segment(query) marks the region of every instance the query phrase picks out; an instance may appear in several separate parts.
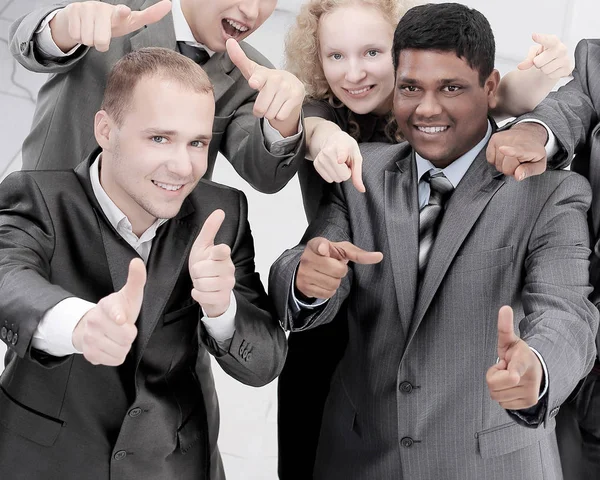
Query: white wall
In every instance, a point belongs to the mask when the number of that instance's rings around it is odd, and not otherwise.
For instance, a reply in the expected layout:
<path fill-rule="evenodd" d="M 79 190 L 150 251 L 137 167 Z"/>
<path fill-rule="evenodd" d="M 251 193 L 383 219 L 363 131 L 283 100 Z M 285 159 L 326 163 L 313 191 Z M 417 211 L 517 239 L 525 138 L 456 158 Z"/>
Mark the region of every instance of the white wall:
<path fill-rule="evenodd" d="M 221 402 L 222 428 L 220 442 L 226 468 L 231 479 L 256 479 L 267 480 L 276 478 L 276 382 L 261 389 L 245 387 L 217 370 L 215 374 Z M 504 74 L 524 58 L 531 43 L 530 36 L 533 31 L 558 34 L 572 51 L 579 39 L 586 37 L 600 37 L 600 1 L 596 0 L 472 0 L 463 2 L 482 11 L 489 19 L 495 32 L 497 44 L 497 66 Z M 298 185 L 296 179 L 276 195 L 266 195 L 256 192 L 241 180 L 226 161 L 220 160 L 215 171 L 215 180 L 242 189 L 248 195 L 250 221 L 255 239 L 257 268 L 266 284 L 269 266 L 285 248 L 292 246 L 298 241 L 306 225 Z M 19 167 L 18 151 L 22 140 L 28 130 L 33 112 L 33 100 L 40 83 L 40 76 L 30 74 L 15 66 L 6 49 L 8 25 L 19 15 L 50 0 L 0 0 L 0 142 L 3 146 L 0 156 L 0 178 L 5 168 L 14 169 Z M 283 35 L 302 1 L 295 0 L 280 0 L 278 9 L 262 28 L 251 37 L 250 41 L 276 65 L 282 65 Z M 0 343 L 0 356 L 4 351 L 4 345 Z"/>

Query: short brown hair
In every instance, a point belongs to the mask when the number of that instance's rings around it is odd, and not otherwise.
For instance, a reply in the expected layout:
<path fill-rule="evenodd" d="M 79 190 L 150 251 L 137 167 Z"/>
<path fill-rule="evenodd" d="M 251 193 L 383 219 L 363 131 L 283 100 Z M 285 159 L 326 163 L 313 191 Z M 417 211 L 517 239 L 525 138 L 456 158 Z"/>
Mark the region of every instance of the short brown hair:
<path fill-rule="evenodd" d="M 125 112 L 130 106 L 133 92 L 141 78 L 153 76 L 158 76 L 178 82 L 182 87 L 189 89 L 196 93 L 205 94 L 213 94 L 213 87 L 209 78 L 202 68 L 190 59 L 172 50 L 156 47 L 149 47 L 128 53 L 114 65 L 109 74 L 101 108 L 111 116 L 120 127 Z"/>

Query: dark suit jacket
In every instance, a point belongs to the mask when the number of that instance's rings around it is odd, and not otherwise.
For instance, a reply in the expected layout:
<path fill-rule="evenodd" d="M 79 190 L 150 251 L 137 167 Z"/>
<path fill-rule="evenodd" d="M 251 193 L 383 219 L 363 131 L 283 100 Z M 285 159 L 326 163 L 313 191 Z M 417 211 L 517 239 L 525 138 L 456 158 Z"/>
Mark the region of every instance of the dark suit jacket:
<path fill-rule="evenodd" d="M 171 12 L 160 21 L 126 36 L 112 39 L 109 51 L 104 53 L 83 47 L 66 60 L 52 61 L 42 60 L 36 50 L 34 34 L 42 20 L 52 11 L 73 2 L 63 1 L 36 10 L 19 19 L 10 28 L 10 49 L 17 61 L 30 71 L 52 74 L 39 91 L 31 132 L 24 141 L 22 154 L 24 169 L 67 169 L 75 167 L 79 160 L 98 148 L 93 133 L 93 119 L 101 104 L 107 76 L 112 66 L 122 57 L 131 51 L 152 46 L 177 50 Z M 239 174 L 255 188 L 263 193 L 273 193 L 283 188 L 296 172 L 298 162 L 304 160 L 304 138 L 300 139 L 294 153 L 276 156 L 266 149 L 260 120 L 255 117 L 252 112 L 257 92 L 249 87 L 247 81 L 225 53 L 215 53 L 203 67 L 214 85 L 216 106 L 213 134 L 209 151 L 208 169 L 205 178 L 210 179 L 218 151 L 222 152 Z M 143 10 L 159 0 L 107 0 L 106 3 L 128 5 L 133 10 Z M 259 64 L 272 67 L 269 61 L 251 46 L 242 41 L 241 47 L 251 59 Z"/>
<path fill-rule="evenodd" d="M 101 210 L 91 189 L 88 160 L 72 171 L 40 171 L 12 173 L 0 186 L 0 324 L 8 349 L 0 382 L 0 479 L 37 479 L 209 479 L 210 458 L 216 450 L 215 438 L 209 438 L 209 428 L 218 414 L 207 352 L 211 353 L 231 376 L 248 385 L 261 386 L 273 380 L 282 368 L 286 349 L 284 332 L 269 312 L 270 305 L 254 266 L 253 243 L 247 219 L 246 199 L 241 192 L 203 180 L 185 201 L 178 215 L 159 227 L 147 264 L 148 277 L 141 312 L 136 324 L 139 333 L 124 364 L 118 368 L 91 365 L 80 354 L 56 358 L 31 348 L 32 336 L 45 311 L 71 295 L 94 302 L 121 288 L 126 280 L 129 261 L 138 254 L 116 233 Z M 236 330 L 228 350 L 221 350 L 199 322 L 202 312 L 190 296 L 192 285 L 188 270 L 188 253 L 208 214 L 221 207 L 227 215 L 215 241 L 230 245 L 236 270 Z M 199 369 L 194 371 L 199 356 Z"/>
<path fill-rule="evenodd" d="M 349 343 L 336 372 L 325 408 L 314 473 L 316 479 L 339 480 L 405 479 L 488 480 L 561 478 L 554 428 L 557 409 L 592 365 L 599 313 L 586 298 L 591 289 L 588 282 L 589 238 L 586 219 L 591 193 L 585 178 L 570 172 L 554 172 L 519 183 L 498 173 L 485 159 L 485 148 L 477 157 L 450 198 L 419 291 L 417 278 L 419 214 L 415 160 L 409 144 L 395 145 L 363 144 L 365 194 L 358 193 L 349 182 L 333 186 L 331 195 L 299 246 L 284 253 L 272 267 L 269 286 L 280 319 L 292 330 L 312 328 L 331 321 L 344 303 L 349 325 Z M 485 380 L 486 370 L 497 361 L 497 312 L 504 303 L 512 306 L 521 337 L 541 354 L 549 370 L 549 389 L 539 417 L 527 419 L 541 424 L 537 429 L 523 427 L 491 398 Z M 289 305 L 290 289 L 305 242 L 319 235 L 334 241 L 350 241 L 364 249 L 383 252 L 383 261 L 375 266 L 352 265 L 336 294 L 322 307 L 294 317 Z"/>

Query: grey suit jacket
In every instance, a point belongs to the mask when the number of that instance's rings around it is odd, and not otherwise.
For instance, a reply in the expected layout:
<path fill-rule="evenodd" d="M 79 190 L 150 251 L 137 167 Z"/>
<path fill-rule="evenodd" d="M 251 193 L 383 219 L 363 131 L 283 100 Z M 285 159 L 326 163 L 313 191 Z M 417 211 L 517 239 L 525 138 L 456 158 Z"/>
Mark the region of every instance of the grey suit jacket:
<path fill-rule="evenodd" d="M 148 275 L 142 308 L 137 321 L 138 335 L 124 364 L 118 367 L 94 366 L 80 355 L 53 357 L 31 348 L 32 336 L 45 312 L 63 299 L 74 296 L 95 302 L 124 286 L 129 262 L 138 254 L 116 233 L 96 201 L 89 178 L 89 162 L 82 163 L 75 171 L 13 172 L 0 186 L 0 337 L 8 346 L 0 387 L 0 479 L 105 480 L 224 479 L 217 448 L 218 408 L 208 353 L 213 355 L 226 372 L 243 383 L 259 387 L 273 380 L 282 368 L 286 350 L 285 334 L 270 312 L 271 306 L 254 267 L 254 253 L 244 193 L 203 180 L 185 201 L 178 215 L 161 226 L 157 232 L 147 264 Z M 188 269 L 189 251 L 207 216 L 218 207 L 227 215 L 215 241 L 230 245 L 237 275 L 234 293 L 237 303 L 236 330 L 227 351 L 218 346 L 199 321 L 201 311 L 190 295 L 192 285 Z"/>
<path fill-rule="evenodd" d="M 554 432 L 554 415 L 580 379 L 591 369 L 594 356 L 594 338 L 598 325 L 598 312 L 588 300 L 588 234 L 586 216 L 590 200 L 590 187 L 582 176 L 569 172 L 554 172 L 519 183 L 503 176 L 485 161 L 485 148 L 471 166 L 449 200 L 419 292 L 417 287 L 418 229 L 419 216 L 415 160 L 410 145 L 363 144 L 365 194 L 358 193 L 348 182 L 332 187 L 329 201 L 322 205 L 318 219 L 310 225 L 300 245 L 284 253 L 271 268 L 269 290 L 281 320 L 291 330 L 314 328 L 332 320 L 344 303 L 349 324 L 349 344 L 334 377 L 325 408 L 314 474 L 316 479 L 400 479 L 489 480 L 562 478 Z M 490 397 L 485 380 L 486 370 L 497 361 L 497 313 L 504 303 L 512 306 L 520 336 L 542 354 L 549 371 L 549 387 L 538 429 L 523 427 Z M 322 307 L 295 317 L 289 306 L 290 287 L 306 241 L 319 235 L 334 241 L 350 241 L 364 249 L 383 252 L 383 262 L 374 266 L 352 265 L 336 294 Z"/>
<path fill-rule="evenodd" d="M 73 2 L 64 1 L 48 6 L 42 7 L 17 20 L 10 28 L 10 50 L 19 63 L 31 71 L 52 74 L 40 90 L 31 130 L 23 145 L 23 164 L 25 169 L 63 169 L 75 167 L 79 160 L 97 148 L 93 132 L 93 117 L 100 107 L 108 73 L 113 65 L 128 52 L 153 45 L 177 50 L 171 12 L 157 23 L 126 36 L 113 39 L 108 52 L 101 53 L 93 49 L 82 47 L 66 60 L 43 61 L 36 51 L 34 34 L 42 20 L 52 11 Z M 300 139 L 292 154 L 278 155 L 270 153 L 266 148 L 260 120 L 253 116 L 252 111 L 257 92 L 249 87 L 242 74 L 225 53 L 215 53 L 203 67 L 214 85 L 216 106 L 212 140 L 210 144 L 208 169 L 205 178 L 210 179 L 218 150 L 227 158 L 239 174 L 255 188 L 263 193 L 273 193 L 284 187 L 297 171 L 297 162 L 304 159 L 304 138 Z M 146 8 L 159 0 L 107 0 L 112 4 L 126 4 L 136 11 Z M 249 58 L 262 65 L 272 67 L 269 61 L 248 44 L 242 41 L 241 46 Z"/>

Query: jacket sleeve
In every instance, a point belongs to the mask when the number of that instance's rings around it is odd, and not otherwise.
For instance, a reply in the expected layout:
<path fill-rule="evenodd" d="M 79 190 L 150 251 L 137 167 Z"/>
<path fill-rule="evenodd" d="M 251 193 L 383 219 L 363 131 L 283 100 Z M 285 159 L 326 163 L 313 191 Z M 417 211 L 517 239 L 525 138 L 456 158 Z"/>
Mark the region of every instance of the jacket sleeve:
<path fill-rule="evenodd" d="M 586 180 L 579 175 L 570 174 L 555 190 L 541 211 L 528 242 L 528 253 L 525 261 L 526 271 L 522 294 L 523 308 L 526 316 L 519 323 L 521 338 L 539 352 L 547 366 L 548 378 L 547 407 L 544 418 L 546 422 L 553 417 L 580 381 L 591 370 L 596 354 L 595 339 L 598 328 L 598 311 L 588 299 L 592 289 L 589 284 L 589 235 L 586 216 L 591 198 L 591 190 Z"/>
<path fill-rule="evenodd" d="M 296 272 L 303 252 L 309 240 L 318 237 L 323 237 L 333 242 L 346 241 L 352 242 L 352 234 L 349 222 L 345 197 L 341 185 L 335 184 L 330 186 L 327 201 L 322 202 L 317 218 L 310 224 L 299 245 L 283 253 L 276 261 L 271 268 L 269 278 L 269 294 L 274 303 L 277 316 L 286 330 L 295 331 L 300 331 L 331 322 L 335 317 L 350 292 L 353 278 L 353 273 L 351 265 L 334 296 L 321 306 L 313 309 L 302 310 L 296 314 L 290 305 L 291 289 L 295 282 Z"/>
<path fill-rule="evenodd" d="M 247 201 L 243 193 L 239 192 L 239 209 L 238 230 L 231 251 L 232 260 L 235 266 L 235 277 L 236 283 L 233 291 L 237 304 L 237 310 L 235 318 L 235 333 L 226 352 L 220 349 L 216 341 L 207 334 L 205 327 L 201 326 L 201 340 L 205 347 L 214 355 L 221 366 L 227 373 L 241 382 L 253 386 L 261 386 L 270 382 L 279 375 L 283 367 L 287 350 L 287 341 L 283 330 L 272 314 L 272 308 L 258 274 L 255 270 L 253 240 L 247 218 Z"/>
<path fill-rule="evenodd" d="M 89 51 L 89 47 L 82 46 L 71 55 L 64 58 L 53 60 L 45 59 L 40 56 L 36 44 L 35 33 L 42 22 L 49 14 L 55 10 L 63 8 L 69 4 L 74 2 L 74 0 L 70 0 L 55 3 L 38 8 L 16 20 L 10 27 L 9 32 L 9 46 L 12 56 L 25 68 L 33 72 L 40 73 L 65 73 L 72 69 Z"/>
<path fill-rule="evenodd" d="M 16 172 L 6 178 L 0 187 L 0 327 L 12 332 L 11 339 L 1 334 L 2 340 L 22 359 L 29 351 L 33 334 L 46 311 L 66 298 L 74 296 L 61 287 L 52 284 L 50 278 L 50 263 L 54 250 L 55 234 L 51 218 L 40 189 L 33 178 L 26 173 Z"/>
<path fill-rule="evenodd" d="M 596 88 L 598 72 L 600 65 L 600 40 L 581 40 L 577 46 L 575 53 L 575 68 L 573 72 L 573 80 L 555 92 L 551 92 L 548 96 L 534 111 L 519 118 L 518 120 L 531 118 L 543 121 L 555 135 L 558 142 L 559 150 L 549 161 L 549 167 L 553 169 L 564 168 L 570 164 L 574 154 L 586 148 L 592 130 L 598 122 L 599 105 L 594 102 L 600 102 L 600 98 L 595 98 L 592 89 Z"/>

